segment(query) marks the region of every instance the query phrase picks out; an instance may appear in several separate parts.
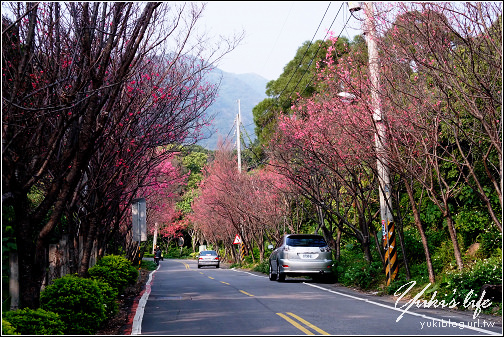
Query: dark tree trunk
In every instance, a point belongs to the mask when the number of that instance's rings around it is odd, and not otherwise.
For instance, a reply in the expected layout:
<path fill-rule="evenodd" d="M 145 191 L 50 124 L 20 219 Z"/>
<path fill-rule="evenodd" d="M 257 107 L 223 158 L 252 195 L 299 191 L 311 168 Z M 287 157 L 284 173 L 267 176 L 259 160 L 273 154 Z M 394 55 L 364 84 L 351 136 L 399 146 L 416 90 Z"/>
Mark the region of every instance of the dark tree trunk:
<path fill-rule="evenodd" d="M 415 221 L 415 224 L 420 234 L 426 260 L 429 277 L 429 281 L 432 283 L 435 283 L 435 277 L 433 269 L 432 262 L 428 245 L 427 238 L 423 229 L 423 226 L 420 218 L 420 214 L 416 205 L 414 198 L 413 191 L 407 180 L 403 178 L 404 183 L 406 187 L 407 192 L 410 202 Z"/>

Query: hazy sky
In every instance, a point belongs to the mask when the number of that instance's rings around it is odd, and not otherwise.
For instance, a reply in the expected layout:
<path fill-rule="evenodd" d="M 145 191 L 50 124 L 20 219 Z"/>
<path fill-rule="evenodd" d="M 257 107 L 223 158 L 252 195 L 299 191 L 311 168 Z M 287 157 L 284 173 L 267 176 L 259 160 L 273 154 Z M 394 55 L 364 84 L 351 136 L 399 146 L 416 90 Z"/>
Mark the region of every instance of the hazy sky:
<path fill-rule="evenodd" d="M 341 35 L 353 39 L 354 35 L 361 33 L 361 22 L 354 18 L 350 19 L 344 30 L 343 28 L 350 16 L 347 2 L 309 1 L 236 1 L 232 2 L 218 1 L 209 1 L 201 19 L 201 24 L 211 30 L 211 35 L 221 35 L 230 36 L 236 32 L 245 31 L 245 37 L 240 46 L 225 57 L 218 66 L 221 70 L 238 74 L 249 73 L 255 73 L 269 80 L 277 79 L 282 72 L 284 67 L 295 55 L 298 48 L 306 41 L 324 39 L 328 30 L 333 31 L 335 36 Z"/>

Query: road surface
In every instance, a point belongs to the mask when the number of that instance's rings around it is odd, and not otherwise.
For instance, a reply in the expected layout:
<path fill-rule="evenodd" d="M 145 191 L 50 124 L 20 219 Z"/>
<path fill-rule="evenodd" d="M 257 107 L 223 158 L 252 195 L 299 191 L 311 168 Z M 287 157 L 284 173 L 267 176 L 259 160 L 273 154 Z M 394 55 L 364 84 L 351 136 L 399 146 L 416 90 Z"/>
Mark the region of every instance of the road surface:
<path fill-rule="evenodd" d="M 270 281 L 266 275 L 239 270 L 208 267 L 198 269 L 196 261 L 165 259 L 153 273 L 138 307 L 131 334 L 154 335 L 301 335 L 309 334 L 350 335 L 481 335 L 502 334 L 502 326 L 487 316 L 479 315 L 475 318 L 472 311 L 459 312 L 443 309 L 408 307 L 407 303 L 359 293 L 337 285 L 317 283 L 306 278 L 287 278 L 285 282 Z"/>

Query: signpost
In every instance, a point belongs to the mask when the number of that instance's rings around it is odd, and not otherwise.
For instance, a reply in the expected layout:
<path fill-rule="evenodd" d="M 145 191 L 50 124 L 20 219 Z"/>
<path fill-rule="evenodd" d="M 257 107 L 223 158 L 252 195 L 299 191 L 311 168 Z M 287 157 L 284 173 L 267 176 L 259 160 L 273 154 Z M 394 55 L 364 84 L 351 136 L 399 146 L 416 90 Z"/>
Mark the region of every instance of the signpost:
<path fill-rule="evenodd" d="M 140 249 L 141 241 L 147 241 L 146 218 L 146 199 L 142 198 L 132 200 L 132 240 L 138 242 L 139 270 L 141 263 L 141 253 Z"/>
<path fill-rule="evenodd" d="M 238 257 L 239 261 L 241 261 L 243 257 L 243 242 L 240 236 L 237 234 L 235 237 L 233 244 L 238 244 L 240 245 L 238 251 Z"/>

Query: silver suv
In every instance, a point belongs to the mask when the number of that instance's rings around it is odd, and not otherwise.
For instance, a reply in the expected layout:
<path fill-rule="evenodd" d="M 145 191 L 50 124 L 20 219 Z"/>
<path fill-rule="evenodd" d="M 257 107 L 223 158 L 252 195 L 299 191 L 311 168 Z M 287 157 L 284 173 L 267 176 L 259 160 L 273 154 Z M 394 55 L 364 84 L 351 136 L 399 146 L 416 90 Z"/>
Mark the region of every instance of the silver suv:
<path fill-rule="evenodd" d="M 269 279 L 272 281 L 276 280 L 280 281 L 284 281 L 286 276 L 296 276 L 307 275 L 318 281 L 323 279 L 328 280 L 332 277 L 332 269 L 333 263 L 331 250 L 324 239 L 322 235 L 298 234 L 285 234 L 279 245 L 271 254 L 269 260 Z M 273 249 L 272 244 L 268 248 Z"/>

